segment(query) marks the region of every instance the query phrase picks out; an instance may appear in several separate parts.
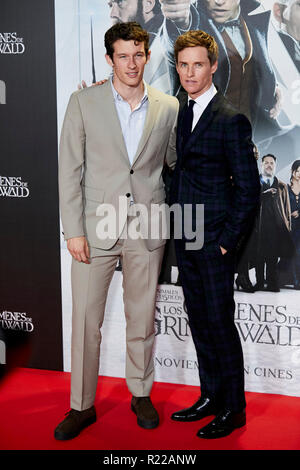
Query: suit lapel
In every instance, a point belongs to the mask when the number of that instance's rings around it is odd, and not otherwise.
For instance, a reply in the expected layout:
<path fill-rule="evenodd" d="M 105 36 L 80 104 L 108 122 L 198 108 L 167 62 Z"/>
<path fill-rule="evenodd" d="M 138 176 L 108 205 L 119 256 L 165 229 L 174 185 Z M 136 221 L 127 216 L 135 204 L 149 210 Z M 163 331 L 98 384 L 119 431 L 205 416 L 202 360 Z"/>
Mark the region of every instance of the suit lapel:
<path fill-rule="evenodd" d="M 140 156 L 150 136 L 156 119 L 159 106 L 159 99 L 155 95 L 150 87 L 147 85 L 148 103 L 148 108 L 147 112 L 143 131 L 142 136 L 139 143 L 136 154 L 133 161 L 133 166 L 137 160 Z"/>
<path fill-rule="evenodd" d="M 130 165 L 129 157 L 127 151 L 119 118 L 115 104 L 110 80 L 109 80 L 99 88 L 106 87 L 105 94 L 98 95 L 99 99 L 98 107 L 100 111 L 105 109 L 107 123 L 108 123 L 114 137 L 114 141 L 119 146 L 121 158 L 125 158 L 129 165 Z"/>
<path fill-rule="evenodd" d="M 183 140 L 182 131 L 183 125 L 182 125 L 185 114 L 187 110 L 187 102 L 182 108 L 180 112 L 178 117 L 177 134 L 177 140 L 176 138 L 177 143 L 177 147 L 178 155 L 181 155 L 184 149 L 183 148 Z"/>

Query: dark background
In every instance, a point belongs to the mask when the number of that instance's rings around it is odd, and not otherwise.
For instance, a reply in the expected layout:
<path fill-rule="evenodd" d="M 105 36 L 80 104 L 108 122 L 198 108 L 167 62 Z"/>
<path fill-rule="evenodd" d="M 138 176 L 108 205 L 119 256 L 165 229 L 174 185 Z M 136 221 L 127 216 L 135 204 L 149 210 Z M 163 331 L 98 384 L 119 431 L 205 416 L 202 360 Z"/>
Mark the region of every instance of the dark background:
<path fill-rule="evenodd" d="M 58 190 L 57 183 L 57 129 L 54 0 L 1 0 L 0 33 L 16 32 L 18 38 L 22 38 L 26 48 L 23 54 L 0 54 L 0 79 L 6 82 L 6 105 L 0 105 L 0 176 L 12 177 L 21 177 L 23 182 L 28 182 L 30 193 L 29 198 L 0 197 L 0 315 L 3 311 L 26 312 L 27 317 L 31 318 L 34 325 L 34 331 L 26 334 L 31 346 L 30 358 L 18 357 L 19 364 L 34 368 L 63 369 L 62 344 L 61 297 L 59 228 Z M 8 335 L 13 335 L 13 330 L 7 330 Z"/>

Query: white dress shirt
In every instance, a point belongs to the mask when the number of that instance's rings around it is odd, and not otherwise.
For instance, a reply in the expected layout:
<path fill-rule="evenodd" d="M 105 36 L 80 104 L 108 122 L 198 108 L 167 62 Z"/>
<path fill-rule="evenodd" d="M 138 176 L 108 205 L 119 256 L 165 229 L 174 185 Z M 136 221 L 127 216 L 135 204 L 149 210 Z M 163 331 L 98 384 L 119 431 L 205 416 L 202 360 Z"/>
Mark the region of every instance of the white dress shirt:
<path fill-rule="evenodd" d="M 192 131 L 193 131 L 199 119 L 209 103 L 213 98 L 217 92 L 217 90 L 214 85 L 213 82 L 211 86 L 206 92 L 205 92 L 194 100 L 195 104 L 193 108 L 193 116 Z M 188 97 L 188 101 L 189 101 L 193 98 Z"/>
<path fill-rule="evenodd" d="M 241 27 L 237 26 L 228 26 L 225 21 L 223 25 L 225 30 L 230 38 L 241 57 L 243 61 L 244 60 L 246 55 L 246 47 L 244 39 L 242 34 Z M 240 16 L 240 8 L 237 16 L 232 20 L 237 20 Z"/>
<path fill-rule="evenodd" d="M 111 84 L 115 103 L 127 151 L 130 163 L 132 166 L 144 128 L 145 120 L 149 103 L 148 102 L 147 87 L 144 81 L 144 94 L 142 99 L 133 111 L 132 111 L 129 103 L 122 98 L 116 90 L 111 79 Z"/>

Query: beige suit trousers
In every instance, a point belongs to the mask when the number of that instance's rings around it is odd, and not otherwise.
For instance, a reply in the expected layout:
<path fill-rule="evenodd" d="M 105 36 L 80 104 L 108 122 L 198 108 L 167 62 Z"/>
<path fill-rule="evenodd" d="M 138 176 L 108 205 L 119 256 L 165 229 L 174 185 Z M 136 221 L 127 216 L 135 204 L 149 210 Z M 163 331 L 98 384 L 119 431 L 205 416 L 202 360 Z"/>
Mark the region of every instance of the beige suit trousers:
<path fill-rule="evenodd" d="M 125 373 L 127 385 L 133 396 L 149 396 L 153 382 L 154 370 L 152 352 L 155 334 L 154 323 L 157 283 L 162 261 L 164 245 L 152 251 L 147 250 L 142 240 L 120 239 L 111 250 L 92 250 L 91 264 L 80 263 L 73 259 L 71 272 L 73 305 L 72 324 L 71 369 L 71 408 L 81 411 L 92 406 L 94 402 L 97 386 L 99 367 L 101 335 L 100 329 L 103 322 L 108 289 L 119 258 L 121 258 L 123 274 L 123 297 L 126 322 L 126 369 Z"/>

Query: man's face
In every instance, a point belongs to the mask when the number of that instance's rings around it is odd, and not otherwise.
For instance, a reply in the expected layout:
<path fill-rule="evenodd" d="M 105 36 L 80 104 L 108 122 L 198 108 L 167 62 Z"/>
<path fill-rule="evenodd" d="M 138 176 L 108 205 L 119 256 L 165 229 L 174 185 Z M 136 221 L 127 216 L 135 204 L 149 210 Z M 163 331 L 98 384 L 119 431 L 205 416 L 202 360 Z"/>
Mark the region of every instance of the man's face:
<path fill-rule="evenodd" d="M 114 50 L 113 57 L 113 62 L 107 54 L 106 57 L 107 62 L 113 67 L 114 75 L 114 82 L 117 86 L 118 83 L 132 87 L 137 87 L 143 79 L 144 68 L 150 57 L 150 50 L 146 58 L 144 43 L 139 43 L 132 40 L 126 41 L 119 38 L 113 45 Z"/>
<path fill-rule="evenodd" d="M 204 0 L 208 11 L 208 13 L 213 20 L 218 23 L 223 23 L 232 19 L 236 18 L 239 10 L 240 0 Z"/>
<path fill-rule="evenodd" d="M 111 9 L 110 16 L 112 20 L 112 25 L 120 22 L 127 22 L 136 20 L 138 12 L 138 0 L 108 0 L 108 4 Z"/>
<path fill-rule="evenodd" d="M 176 66 L 177 72 L 178 72 L 181 84 L 191 98 L 195 99 L 209 89 L 212 83 L 212 74 L 217 70 L 217 61 L 215 64 L 211 65 L 208 57 L 207 48 L 200 46 L 188 47 L 178 53 L 178 62 Z"/>
<path fill-rule="evenodd" d="M 269 157 L 267 156 L 262 162 L 262 175 L 268 177 L 273 177 L 275 173 L 276 168 L 276 164 L 275 160 L 271 157 Z"/>
<path fill-rule="evenodd" d="M 296 0 L 292 3 L 288 16 L 288 20 L 284 21 L 286 24 L 287 32 L 298 41 L 300 40 L 300 0 Z"/>

